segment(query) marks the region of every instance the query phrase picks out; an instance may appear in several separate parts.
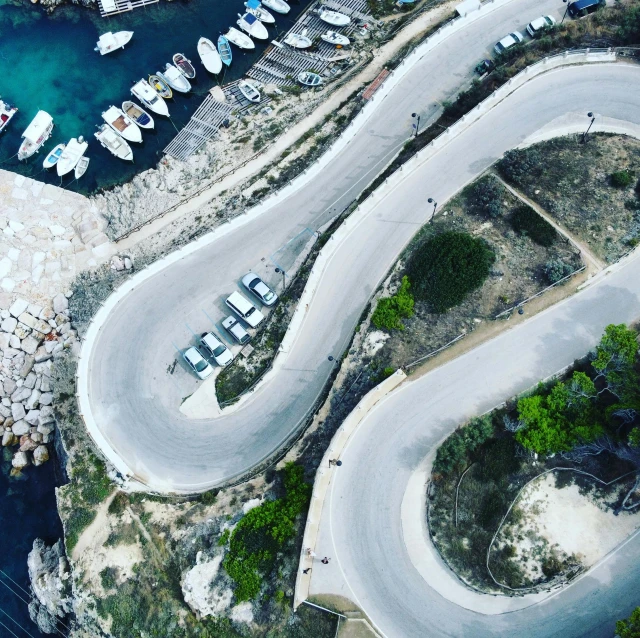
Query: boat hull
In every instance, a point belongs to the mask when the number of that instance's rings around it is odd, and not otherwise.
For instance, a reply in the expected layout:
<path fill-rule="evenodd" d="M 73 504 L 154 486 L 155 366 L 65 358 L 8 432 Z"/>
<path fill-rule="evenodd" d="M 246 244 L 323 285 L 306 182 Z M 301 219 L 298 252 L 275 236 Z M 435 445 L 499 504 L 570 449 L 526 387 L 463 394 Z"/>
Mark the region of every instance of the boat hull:
<path fill-rule="evenodd" d="M 148 81 L 149 85 L 158 95 L 164 99 L 168 99 L 172 98 L 173 93 L 169 86 L 160 76 L 156 75 L 150 75 Z"/>
<path fill-rule="evenodd" d="M 130 41 L 134 33 L 131 31 L 122 31 L 114 33 L 109 32 L 101 36 L 97 43 L 95 50 L 102 55 L 104 55 L 120 49 L 124 49 L 125 45 Z"/>
<path fill-rule="evenodd" d="M 190 60 L 188 60 L 184 54 L 178 53 L 173 55 L 173 63 L 184 76 L 186 78 L 190 80 L 196 78 L 196 71 L 192 64 Z"/>
<path fill-rule="evenodd" d="M 17 155 L 20 161 L 27 159 L 37 153 L 46 141 L 50 138 L 54 125 L 53 120 L 49 114 L 40 110 L 22 135 L 23 139 Z"/>
<path fill-rule="evenodd" d="M 74 177 L 76 180 L 83 176 L 87 170 L 88 167 L 91 160 L 87 157 L 83 156 L 80 159 L 74 170 Z"/>
<path fill-rule="evenodd" d="M 208 72 L 214 74 L 218 74 L 222 69 L 222 59 L 215 46 L 211 40 L 205 38 L 201 38 L 198 42 L 197 49 L 199 55 L 202 63 Z"/>
<path fill-rule="evenodd" d="M 265 26 L 257 19 L 253 23 L 249 23 L 245 20 L 246 14 L 237 20 L 237 25 L 246 33 L 253 38 L 261 40 L 265 40 L 269 38 L 268 32 Z M 248 14 L 254 18 L 256 17 L 251 14 Z"/>
<path fill-rule="evenodd" d="M 234 28 L 230 28 L 227 34 L 225 34 L 225 38 L 230 42 L 242 49 L 250 50 L 255 48 L 255 43 L 251 39 L 251 38 L 240 31 Z"/>
<path fill-rule="evenodd" d="M 245 81 L 240 81 L 238 84 L 238 88 L 244 97 L 248 100 L 253 103 L 259 103 L 261 99 L 261 96 L 258 90 L 252 85 Z"/>
<path fill-rule="evenodd" d="M 129 141 L 138 143 L 142 142 L 142 135 L 140 130 L 134 121 L 125 114 L 122 110 L 112 106 L 110 109 L 102 113 L 102 118 L 110 128 L 123 138 Z"/>
<path fill-rule="evenodd" d="M 131 101 L 126 101 L 122 103 L 122 108 L 123 112 L 141 128 L 144 129 L 153 129 L 155 125 L 153 118 L 141 107 Z"/>
<path fill-rule="evenodd" d="M 191 89 L 191 85 L 187 79 L 181 74 L 177 68 L 167 64 L 167 70 L 164 72 L 158 72 L 157 75 L 172 89 L 181 93 L 188 93 Z"/>
<path fill-rule="evenodd" d="M 66 146 L 64 143 L 57 145 L 45 158 L 43 162 L 43 168 L 48 169 L 53 168 L 59 160 L 61 155 L 64 150 Z"/>
<path fill-rule="evenodd" d="M 321 35 L 321 39 L 324 41 L 337 46 L 349 46 L 350 42 L 349 38 L 341 34 L 335 32 L 329 31 L 325 34 Z"/>
<path fill-rule="evenodd" d="M 298 34 L 291 34 L 285 38 L 284 43 L 294 48 L 301 49 L 309 48 L 312 44 L 311 39 L 305 36 Z"/>
<path fill-rule="evenodd" d="M 61 177 L 69 173 L 73 170 L 88 147 L 88 143 L 83 141 L 82 142 L 75 138 L 72 138 L 66 147 L 56 165 L 57 174 Z"/>
<path fill-rule="evenodd" d="M 343 27 L 349 25 L 352 20 L 347 16 L 338 12 L 330 11 L 325 10 L 318 13 L 319 18 L 325 22 L 334 26 L 339 27 Z"/>
<path fill-rule="evenodd" d="M 232 60 L 232 50 L 228 41 L 227 38 L 221 35 L 218 39 L 217 47 L 222 63 L 230 67 Z"/>
<path fill-rule="evenodd" d="M 283 0 L 262 0 L 262 4 L 272 10 L 280 14 L 287 14 L 290 10 L 290 6 Z"/>
<path fill-rule="evenodd" d="M 133 152 L 128 144 L 124 139 L 120 137 L 105 124 L 97 131 L 94 135 L 101 145 L 113 155 L 118 158 L 127 161 L 133 161 Z"/>
<path fill-rule="evenodd" d="M 169 113 L 168 106 L 162 97 L 144 80 L 139 80 L 131 89 L 131 93 L 135 97 L 154 113 L 168 117 Z"/>

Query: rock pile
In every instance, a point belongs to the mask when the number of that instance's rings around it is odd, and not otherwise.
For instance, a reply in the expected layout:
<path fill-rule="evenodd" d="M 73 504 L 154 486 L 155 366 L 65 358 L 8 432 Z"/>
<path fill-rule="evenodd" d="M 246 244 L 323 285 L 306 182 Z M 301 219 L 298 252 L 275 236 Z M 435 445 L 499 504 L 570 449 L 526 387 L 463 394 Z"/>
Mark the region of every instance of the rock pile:
<path fill-rule="evenodd" d="M 55 423 L 51 377 L 53 358 L 65 348 L 71 347 L 77 341 L 77 332 L 72 329 L 68 309 L 68 295 L 60 293 L 53 299 L 51 307 L 41 307 L 18 297 L 8 308 L 0 310 L 0 436 L 3 447 L 19 446 L 12 459 L 13 472 L 19 472 L 31 463 L 37 466 L 47 461 L 49 457 L 47 445 L 52 439 Z"/>

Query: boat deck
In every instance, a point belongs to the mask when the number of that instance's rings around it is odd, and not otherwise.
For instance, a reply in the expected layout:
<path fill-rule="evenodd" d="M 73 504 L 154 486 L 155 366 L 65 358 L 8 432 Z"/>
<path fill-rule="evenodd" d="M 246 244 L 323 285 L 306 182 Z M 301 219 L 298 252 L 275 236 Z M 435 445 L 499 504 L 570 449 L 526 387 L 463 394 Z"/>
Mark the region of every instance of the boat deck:
<path fill-rule="evenodd" d="M 101 16 L 102 17 L 106 17 L 126 12 L 140 7 L 159 2 L 159 0 L 98 0 L 98 4 Z"/>

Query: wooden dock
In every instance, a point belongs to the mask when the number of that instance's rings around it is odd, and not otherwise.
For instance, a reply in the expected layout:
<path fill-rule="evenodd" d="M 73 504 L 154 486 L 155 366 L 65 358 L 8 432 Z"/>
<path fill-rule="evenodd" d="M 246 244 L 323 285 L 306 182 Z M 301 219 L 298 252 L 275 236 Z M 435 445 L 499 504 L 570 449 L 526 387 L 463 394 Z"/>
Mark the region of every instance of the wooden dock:
<path fill-rule="evenodd" d="M 176 159 L 184 161 L 197 151 L 216 134 L 219 129 L 229 117 L 234 108 L 230 105 L 223 103 L 208 95 L 202 104 L 192 116 L 187 124 L 163 151 Z"/>
<path fill-rule="evenodd" d="M 107 17 L 133 10 L 133 9 L 159 2 L 159 0 L 98 0 L 98 4 L 101 16 L 103 17 Z"/>

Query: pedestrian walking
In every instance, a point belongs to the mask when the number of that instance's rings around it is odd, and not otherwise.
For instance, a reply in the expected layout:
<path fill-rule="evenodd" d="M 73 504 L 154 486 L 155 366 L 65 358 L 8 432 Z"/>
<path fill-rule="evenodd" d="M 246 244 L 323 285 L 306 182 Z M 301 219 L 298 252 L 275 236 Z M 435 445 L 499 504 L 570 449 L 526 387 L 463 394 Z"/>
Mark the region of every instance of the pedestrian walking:
<path fill-rule="evenodd" d="M 329 563 L 330 559 L 328 557 L 324 557 L 321 561 L 325 565 Z"/>
<path fill-rule="evenodd" d="M 307 568 L 303 570 L 303 574 L 308 574 L 310 572 L 312 568 L 310 567 L 308 568 Z"/>

